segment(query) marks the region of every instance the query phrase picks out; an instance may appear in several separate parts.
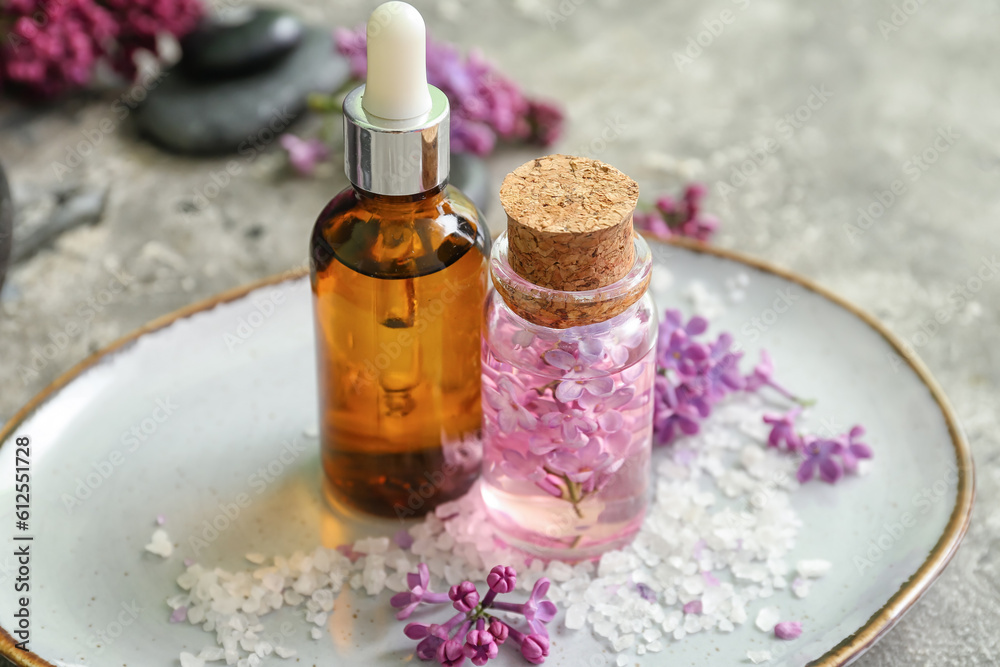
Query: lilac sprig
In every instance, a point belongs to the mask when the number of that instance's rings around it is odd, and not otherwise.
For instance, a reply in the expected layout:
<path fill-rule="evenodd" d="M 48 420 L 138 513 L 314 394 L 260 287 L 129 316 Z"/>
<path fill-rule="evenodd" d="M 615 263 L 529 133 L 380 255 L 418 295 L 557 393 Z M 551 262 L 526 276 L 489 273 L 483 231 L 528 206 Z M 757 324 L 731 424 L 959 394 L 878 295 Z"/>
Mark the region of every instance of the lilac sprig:
<path fill-rule="evenodd" d="M 451 587 L 448 594 L 434 593 L 429 590 L 429 568 L 421 562 L 416 573 L 406 575 L 410 591 L 397 594 L 391 600 L 392 606 L 402 610 L 396 614 L 399 620 L 407 619 L 420 604 L 442 604 L 450 601 L 458 612 L 442 625 L 411 622 L 404 627 L 404 635 L 418 641 L 416 656 L 424 661 L 435 660 L 446 667 L 459 667 L 467 659 L 478 667 L 497 657 L 501 646 L 509 638 L 518 646 L 524 658 L 534 664 L 541 664 L 548 655 L 549 641 L 546 624 L 553 619 L 557 611 L 555 604 L 545 598 L 550 585 L 549 579 L 543 577 L 537 581 L 527 601 L 519 604 L 496 600 L 497 596 L 512 592 L 516 583 L 516 572 L 512 567 L 499 565 L 493 568 L 487 577 L 488 592 L 481 598 L 475 585 L 468 580 Z M 491 610 L 522 614 L 526 620 L 529 631 L 523 632 L 491 614 Z"/>
<path fill-rule="evenodd" d="M 708 328 L 708 321 L 698 315 L 685 322 L 679 310 L 668 310 L 660 324 L 657 345 L 657 377 L 655 381 L 654 428 L 655 441 L 659 444 L 669 444 L 682 435 L 692 435 L 700 431 L 700 422 L 711 414 L 712 407 L 729 394 L 746 388 L 747 379 L 740 375 L 739 368 L 742 352 L 733 350 L 732 337 L 724 332 L 712 343 L 703 340 Z"/>
<path fill-rule="evenodd" d="M 804 409 L 815 402 L 798 397 L 775 380 L 773 362 L 767 351 L 762 351 L 759 362 L 746 377 L 740 373 L 739 366 L 743 353 L 734 348 L 732 336 L 724 332 L 712 343 L 705 340 L 709 323 L 698 315 L 686 321 L 678 310 L 668 310 L 660 324 L 657 346 L 657 375 L 654 386 L 654 440 L 662 445 L 671 443 L 681 436 L 699 433 L 701 421 L 710 415 L 715 404 L 734 392 L 757 392 L 767 389 L 798 405 L 783 415 L 763 415 L 763 421 L 771 427 L 767 445 L 803 457 L 796 476 L 802 484 L 816 477 L 831 484 L 840 480 L 845 474 L 857 474 L 860 460 L 873 458 L 872 448 L 860 441 L 866 431 L 857 425 L 847 433 L 830 438 L 801 434 L 795 424 Z"/>
<path fill-rule="evenodd" d="M 518 141 L 550 146 L 561 136 L 564 116 L 560 108 L 553 103 L 527 98 L 515 83 L 504 76 L 475 50 L 464 56 L 455 46 L 428 38 L 426 58 L 428 83 L 437 87 L 448 97 L 451 107 L 451 150 L 484 156 L 491 154 L 499 141 Z M 349 59 L 352 72 L 357 79 L 362 80 L 367 76 L 366 27 L 362 25 L 355 29 L 337 28 L 335 35 L 338 51 Z"/>
<path fill-rule="evenodd" d="M 633 218 L 634 226 L 639 230 L 661 238 L 685 237 L 707 242 L 713 236 L 719 225 L 718 219 L 703 212 L 702 201 L 708 191 L 703 184 L 694 183 L 687 186 L 679 200 L 666 194 L 656 200 L 654 208 L 649 211 L 636 211 Z"/>
<path fill-rule="evenodd" d="M 769 446 L 778 447 L 784 442 L 786 451 L 802 455 L 803 459 L 797 471 L 797 478 L 801 484 L 816 478 L 831 484 L 837 483 L 845 474 L 857 474 L 860 460 L 873 458 L 873 452 L 870 446 L 860 440 L 866 431 L 860 426 L 853 426 L 849 432 L 830 438 L 810 435 L 801 435 L 797 431 L 795 422 L 801 413 L 801 408 L 796 408 L 783 415 L 764 415 L 764 421 L 772 426 L 768 441 Z"/>

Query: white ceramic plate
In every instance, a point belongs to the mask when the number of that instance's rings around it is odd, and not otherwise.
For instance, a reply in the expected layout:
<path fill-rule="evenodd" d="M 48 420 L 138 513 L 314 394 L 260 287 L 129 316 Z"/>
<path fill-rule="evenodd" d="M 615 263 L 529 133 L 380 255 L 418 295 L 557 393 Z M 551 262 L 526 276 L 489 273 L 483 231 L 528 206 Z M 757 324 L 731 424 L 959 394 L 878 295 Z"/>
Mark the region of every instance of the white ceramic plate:
<path fill-rule="evenodd" d="M 287 276 L 221 296 L 157 321 L 82 363 L 25 407 L 0 433 L 0 525 L 8 535 L 31 535 L 30 654 L 13 648 L 16 564 L 12 555 L 0 556 L 0 651 L 19 665 L 176 665 L 180 650 L 196 652 L 213 639 L 190 625 L 168 623 L 165 598 L 175 593 L 182 557 L 195 553 L 191 536 L 203 534 L 204 522 L 235 511 L 231 524 L 197 553 L 197 560 L 233 569 L 246 567 L 244 553 L 286 554 L 322 543 L 333 546 L 364 534 L 396 532 L 396 522 L 351 524 L 326 512 L 320 496 L 318 445 L 302 433 L 317 420 L 310 297 L 307 279 Z M 655 244 L 655 259 L 675 276 L 674 285 L 656 284 L 658 304 L 683 305 L 692 280 L 719 296 L 730 293 L 726 283 L 742 272 L 751 276 L 744 301 L 725 305 L 712 326 L 732 331 L 750 348 L 767 347 L 787 385 L 820 400 L 817 414 L 842 424 L 863 423 L 878 454 L 872 473 L 846 493 L 829 485 L 811 484 L 796 495 L 805 525 L 791 559 L 822 554 L 836 566 L 796 608 L 807 629 L 773 665 L 842 665 L 852 661 L 889 629 L 929 586 L 952 557 L 967 527 L 974 493 L 971 455 L 946 401 L 919 362 L 907 360 L 892 337 L 869 318 L 803 279 L 722 251 Z M 268 619 L 268 629 L 298 651 L 300 659 L 273 664 L 395 665 L 412 658 L 412 642 L 404 638 L 385 599 L 355 599 L 349 590 L 341 595 L 327 636 L 314 642 L 285 609 Z M 636 660 L 639 665 L 744 664 L 747 647 L 761 648 L 761 634 L 749 624 L 729 635 L 703 633 Z M 614 664 L 615 656 L 588 635 L 557 630 L 549 665 Z M 31 515 L 27 532 L 15 531 L 15 437 L 30 437 Z M 165 561 L 144 551 L 157 514 L 165 515 L 177 554 Z M 878 558 L 859 572 L 853 557 L 865 557 L 874 544 Z M 916 519 L 902 530 L 895 530 L 907 511 Z M 516 651 L 498 664 L 524 664 Z"/>

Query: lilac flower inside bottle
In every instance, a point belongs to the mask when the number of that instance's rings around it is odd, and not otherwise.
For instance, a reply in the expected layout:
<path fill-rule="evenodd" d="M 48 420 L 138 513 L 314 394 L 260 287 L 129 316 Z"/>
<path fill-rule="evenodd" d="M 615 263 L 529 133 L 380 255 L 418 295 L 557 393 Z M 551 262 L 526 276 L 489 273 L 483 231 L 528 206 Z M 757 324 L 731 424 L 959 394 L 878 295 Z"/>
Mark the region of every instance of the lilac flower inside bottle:
<path fill-rule="evenodd" d="M 490 264 L 495 291 L 488 300 L 483 351 L 484 500 L 504 541 L 533 555 L 570 560 L 592 558 L 629 542 L 640 527 L 648 502 L 657 319 L 647 288 L 652 270 L 649 246 L 633 231 L 632 216 L 638 197 L 638 186 L 623 173 L 596 160 L 555 154 L 529 162 L 506 176 L 500 198 L 508 216 L 508 230 L 495 243 Z"/>

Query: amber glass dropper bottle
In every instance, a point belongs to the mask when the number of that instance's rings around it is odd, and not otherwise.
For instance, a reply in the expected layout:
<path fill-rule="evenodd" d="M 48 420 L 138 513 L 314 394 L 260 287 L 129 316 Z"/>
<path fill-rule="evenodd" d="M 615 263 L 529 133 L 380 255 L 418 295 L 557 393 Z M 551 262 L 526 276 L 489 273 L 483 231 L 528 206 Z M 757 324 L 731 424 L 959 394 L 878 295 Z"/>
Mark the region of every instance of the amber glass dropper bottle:
<path fill-rule="evenodd" d="M 414 517 L 466 492 L 478 473 L 481 456 L 480 334 L 490 240 L 474 204 L 449 183 L 449 104 L 444 93 L 426 84 L 425 27 L 419 12 L 404 2 L 388 2 L 375 9 L 368 23 L 368 84 L 352 91 L 344 101 L 345 167 L 352 186 L 337 195 L 320 215 L 311 238 L 311 279 L 317 340 L 322 452 L 326 495 L 333 504 L 383 516 Z"/>

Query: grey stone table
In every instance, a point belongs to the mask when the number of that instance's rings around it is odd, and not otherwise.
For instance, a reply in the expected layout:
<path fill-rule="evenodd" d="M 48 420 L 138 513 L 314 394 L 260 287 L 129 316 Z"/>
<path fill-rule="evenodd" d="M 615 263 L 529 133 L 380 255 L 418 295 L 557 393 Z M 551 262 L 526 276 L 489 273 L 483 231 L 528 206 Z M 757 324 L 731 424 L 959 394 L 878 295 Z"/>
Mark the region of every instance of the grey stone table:
<path fill-rule="evenodd" d="M 709 205 L 724 221 L 716 242 L 791 268 L 820 282 L 875 314 L 915 347 L 954 402 L 974 449 L 978 468 L 978 502 L 966 543 L 942 579 L 893 631 L 858 663 L 866 667 L 1000 665 L 1000 424 L 998 418 L 1000 280 L 985 280 L 961 300 L 955 291 L 1000 253 L 1000 5 L 994 0 L 954 4 L 901 1 L 805 3 L 788 0 L 712 0 L 708 2 L 583 0 L 417 1 L 435 33 L 468 47 L 477 46 L 529 91 L 565 102 L 570 121 L 560 151 L 598 156 L 634 176 L 647 194 L 670 191 L 691 178 L 707 182 L 712 192 Z M 203 206 L 198 198 L 227 161 L 172 157 L 136 140 L 127 121 L 114 128 L 63 182 L 111 188 L 103 222 L 67 233 L 56 245 L 13 268 L 3 294 L 0 321 L 0 420 L 7 419 L 27 399 L 84 356 L 151 319 L 213 293 L 303 264 L 308 232 L 318 210 L 345 182 L 334 167 L 314 181 L 289 178 L 272 146 Z M 0 156 L 21 195 L 60 186 L 54 166 L 112 111 L 109 98 L 33 112 L 1 107 Z M 373 3 L 301 0 L 287 3 L 317 22 L 354 25 Z M 503 152 L 492 163 L 494 181 L 532 154 L 522 150 Z M 20 373 L 17 368 L 40 352 L 37 372 Z M 503 221 L 495 201 L 488 212 L 495 230 Z M 116 295 L 103 294 L 120 279 L 129 283 Z"/>

